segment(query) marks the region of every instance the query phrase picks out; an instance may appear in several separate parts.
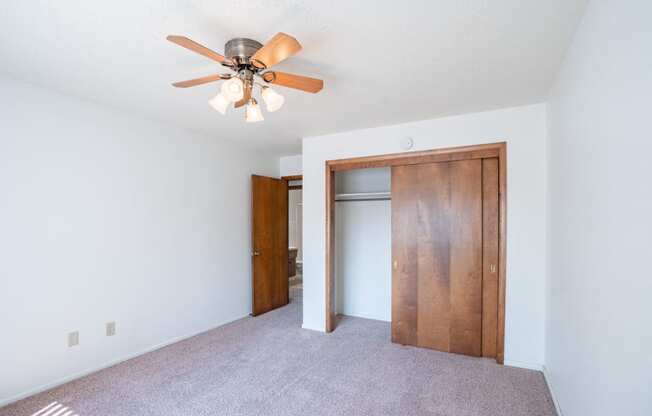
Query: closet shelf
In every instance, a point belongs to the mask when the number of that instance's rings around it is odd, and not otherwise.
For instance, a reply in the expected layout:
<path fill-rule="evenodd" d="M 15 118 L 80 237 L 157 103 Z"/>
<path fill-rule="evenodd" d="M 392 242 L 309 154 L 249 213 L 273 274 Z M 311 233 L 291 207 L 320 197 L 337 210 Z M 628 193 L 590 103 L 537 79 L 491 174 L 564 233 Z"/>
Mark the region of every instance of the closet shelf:
<path fill-rule="evenodd" d="M 391 200 L 391 192 L 368 192 L 364 193 L 343 193 L 335 195 L 335 202 L 356 201 L 366 201 L 387 200 Z"/>

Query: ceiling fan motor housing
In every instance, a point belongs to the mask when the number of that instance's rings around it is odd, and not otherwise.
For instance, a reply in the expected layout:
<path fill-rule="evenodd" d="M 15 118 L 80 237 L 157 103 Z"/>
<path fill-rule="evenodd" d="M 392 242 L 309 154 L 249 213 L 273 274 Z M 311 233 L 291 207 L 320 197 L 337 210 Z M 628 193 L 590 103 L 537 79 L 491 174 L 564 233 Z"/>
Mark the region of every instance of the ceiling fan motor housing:
<path fill-rule="evenodd" d="M 260 42 L 246 38 L 235 38 L 228 41 L 225 45 L 225 56 L 238 65 L 245 65 L 249 64 L 249 58 L 255 54 L 263 46 Z"/>

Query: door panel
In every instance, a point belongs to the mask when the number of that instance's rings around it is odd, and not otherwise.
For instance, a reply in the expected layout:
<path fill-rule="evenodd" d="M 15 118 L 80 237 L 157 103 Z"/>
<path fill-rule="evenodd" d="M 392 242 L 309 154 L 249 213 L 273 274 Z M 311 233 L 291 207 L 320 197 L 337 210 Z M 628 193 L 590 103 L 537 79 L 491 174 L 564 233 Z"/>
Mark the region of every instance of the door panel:
<path fill-rule="evenodd" d="M 418 222 L 416 231 L 418 267 L 416 277 L 418 284 L 418 313 L 417 317 L 418 339 L 417 345 L 446 351 L 450 350 L 450 321 L 451 317 L 450 302 L 450 241 L 445 237 L 449 233 L 450 191 L 449 181 L 450 175 L 450 166 L 447 162 L 415 166 L 417 173 L 417 190 L 416 197 Z"/>
<path fill-rule="evenodd" d="M 482 354 L 482 165 L 481 159 L 392 167 L 392 235 L 393 265 L 392 308 L 392 338 L 394 342 L 477 356 Z"/>
<path fill-rule="evenodd" d="M 451 189 L 450 220 L 450 267 L 449 274 L 451 289 L 450 293 L 451 301 L 451 340 L 450 351 L 475 356 L 481 356 L 482 322 L 482 170 L 480 158 L 451 163 L 450 185 Z"/>
<path fill-rule="evenodd" d="M 411 197 L 416 191 L 417 170 L 411 166 L 399 166 L 392 168 L 391 186 L 392 230 L 392 252 L 393 256 L 392 277 L 392 322 L 391 329 L 393 342 L 413 345 L 417 345 L 417 304 L 418 284 L 417 280 L 409 277 L 417 275 L 417 242 L 410 233 L 417 228 L 417 206 L 415 200 Z"/>
<path fill-rule="evenodd" d="M 482 356 L 496 358 L 497 350 L 498 306 L 498 271 L 499 249 L 499 197 L 498 158 L 489 158 L 482 161 L 483 175 L 482 179 L 483 187 L 483 263 L 482 270 L 483 276 L 482 280 L 483 290 Z"/>
<path fill-rule="evenodd" d="M 289 300 L 288 285 L 288 223 L 287 182 L 281 179 L 252 175 L 252 297 L 252 314 L 255 316 L 287 304 Z"/>

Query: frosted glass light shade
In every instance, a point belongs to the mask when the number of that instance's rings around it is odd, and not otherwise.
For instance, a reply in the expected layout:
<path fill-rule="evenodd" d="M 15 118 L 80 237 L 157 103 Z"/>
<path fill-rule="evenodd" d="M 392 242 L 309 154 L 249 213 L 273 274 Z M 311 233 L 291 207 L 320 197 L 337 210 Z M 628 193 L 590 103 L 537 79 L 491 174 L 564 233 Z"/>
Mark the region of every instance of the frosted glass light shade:
<path fill-rule="evenodd" d="M 219 112 L 223 115 L 225 115 L 230 102 L 222 93 L 218 93 L 215 97 L 208 101 L 209 105 L 214 109 Z"/>
<path fill-rule="evenodd" d="M 260 107 L 254 99 L 246 106 L 245 113 L 245 121 L 249 123 L 263 121 L 264 119 Z"/>
<path fill-rule="evenodd" d="M 227 100 L 231 102 L 235 102 L 241 100 L 244 95 L 244 87 L 243 83 L 238 77 L 233 77 L 223 83 L 221 88 L 221 92 Z"/>
<path fill-rule="evenodd" d="M 276 111 L 281 108 L 284 103 L 284 97 L 271 88 L 265 87 L 262 92 L 262 97 L 266 105 L 267 110 L 271 112 Z"/>

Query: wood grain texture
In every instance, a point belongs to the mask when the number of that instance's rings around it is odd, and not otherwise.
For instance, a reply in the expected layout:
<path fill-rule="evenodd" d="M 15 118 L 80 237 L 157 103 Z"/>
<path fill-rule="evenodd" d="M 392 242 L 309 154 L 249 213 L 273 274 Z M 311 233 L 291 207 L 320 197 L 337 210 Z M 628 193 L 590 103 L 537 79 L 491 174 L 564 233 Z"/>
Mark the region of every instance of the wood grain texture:
<path fill-rule="evenodd" d="M 234 103 L 234 108 L 238 108 L 243 106 L 246 104 L 248 104 L 251 99 L 252 91 L 252 84 L 250 81 L 246 80 L 243 83 L 243 95 L 242 99 Z"/>
<path fill-rule="evenodd" d="M 287 304 L 289 300 L 288 283 L 288 217 L 287 182 L 279 179 L 252 175 L 252 303 L 252 315 L 256 316 Z"/>
<path fill-rule="evenodd" d="M 416 228 L 411 229 L 408 236 L 416 237 L 417 245 L 416 252 L 418 261 L 416 274 L 405 278 L 416 280 L 418 285 L 418 314 L 417 318 L 418 338 L 416 345 L 444 351 L 450 351 L 451 302 L 450 247 L 450 224 L 448 220 L 451 213 L 450 163 L 435 163 L 433 164 L 415 165 L 411 168 L 417 171 L 415 194 L 407 196 L 416 199 L 418 209 L 415 214 L 417 221 Z"/>
<path fill-rule="evenodd" d="M 499 187 L 498 191 L 499 205 L 498 236 L 499 240 L 498 271 L 498 316 L 496 344 L 496 361 L 501 364 L 504 362 L 505 313 L 506 251 L 506 245 L 507 225 L 506 221 L 507 171 L 507 147 L 505 142 L 467 146 L 383 155 L 361 157 L 337 160 L 330 160 L 325 162 L 327 176 L 336 171 L 358 169 L 373 167 L 388 167 L 406 165 L 416 165 L 430 163 L 473 159 L 498 158 L 498 177 Z M 329 231 L 327 225 L 326 244 L 326 265 L 331 264 L 334 254 L 333 246 L 334 242 L 334 233 Z M 335 327 L 333 316 L 334 307 L 327 301 L 326 306 L 326 319 L 330 324 L 326 326 L 332 331 Z M 333 269 L 327 267 L 325 275 L 326 288 L 330 287 L 334 281 Z M 329 219 L 334 221 L 334 217 L 327 217 L 334 206 L 334 200 L 326 197 L 327 224 Z M 392 193 L 394 199 L 394 189 Z"/>
<path fill-rule="evenodd" d="M 394 264 L 392 295 L 392 333 L 394 342 L 475 356 L 481 356 L 482 319 L 482 161 L 477 159 L 396 167 L 392 168 L 392 252 Z"/>
<path fill-rule="evenodd" d="M 507 148 L 504 142 L 499 148 L 498 162 L 499 167 L 499 249 L 498 270 L 499 274 L 498 279 L 498 327 L 497 346 L 496 361 L 502 365 L 504 362 L 504 348 L 505 326 L 506 266 L 506 261 L 507 245 L 506 241 L 507 233 Z"/>
<path fill-rule="evenodd" d="M 326 193 L 325 198 L 326 202 L 325 221 L 326 244 L 325 251 L 325 263 L 326 275 L 330 277 L 326 279 L 325 292 L 325 313 L 326 321 L 325 328 L 326 332 L 331 332 L 335 329 L 336 325 L 335 288 L 335 278 L 334 280 L 335 266 L 334 262 L 335 254 L 335 239 L 334 235 L 335 231 L 335 172 L 329 169 L 327 164 L 325 175 L 325 185 Z"/>
<path fill-rule="evenodd" d="M 324 82 L 322 80 L 305 76 L 275 71 L 269 71 L 262 74 L 263 79 L 267 82 L 273 84 L 295 89 L 301 90 L 305 92 L 316 93 L 323 89 Z"/>
<path fill-rule="evenodd" d="M 456 147 L 452 148 L 398 153 L 375 156 L 370 156 L 327 161 L 329 165 L 334 171 L 357 169 L 419 164 L 460 160 L 498 157 L 500 149 L 505 143 L 497 143 L 493 144 L 488 144 Z"/>
<path fill-rule="evenodd" d="M 391 176 L 392 202 L 392 281 L 391 314 L 392 318 L 391 335 L 392 342 L 413 345 L 417 345 L 417 300 L 418 289 L 417 280 L 409 277 L 417 275 L 417 242 L 412 233 L 417 227 L 417 202 L 412 196 L 416 190 L 417 168 L 407 166 L 399 166 L 392 169 Z"/>
<path fill-rule="evenodd" d="M 268 68 L 278 63 L 299 52 L 302 48 L 299 42 L 293 37 L 285 33 L 279 32 L 261 47 L 251 58 L 251 63 L 258 68 Z"/>
<path fill-rule="evenodd" d="M 289 175 L 287 176 L 282 176 L 281 179 L 288 181 L 295 181 L 302 180 L 304 176 L 300 175 Z"/>
<path fill-rule="evenodd" d="M 499 191 L 498 162 L 497 158 L 482 159 L 483 227 L 483 255 L 482 278 L 482 306 L 483 310 L 482 319 L 482 357 L 496 358 L 497 350 L 498 322 L 498 269 L 499 247 Z"/>
<path fill-rule="evenodd" d="M 450 211 L 447 218 L 450 224 L 449 238 L 450 250 L 449 259 L 451 315 L 450 335 L 451 339 L 450 352 L 474 356 L 481 356 L 482 336 L 482 162 L 478 159 L 449 162 L 450 167 Z"/>
<path fill-rule="evenodd" d="M 172 84 L 174 87 L 181 88 L 186 88 L 204 84 L 221 80 L 226 78 L 222 75 L 218 74 L 216 75 L 211 75 L 199 78 L 184 81 L 176 82 Z"/>
<path fill-rule="evenodd" d="M 167 40 L 194 52 L 198 53 L 210 59 L 220 63 L 230 63 L 230 60 L 227 59 L 222 55 L 184 36 L 172 35 L 167 36 Z"/>

